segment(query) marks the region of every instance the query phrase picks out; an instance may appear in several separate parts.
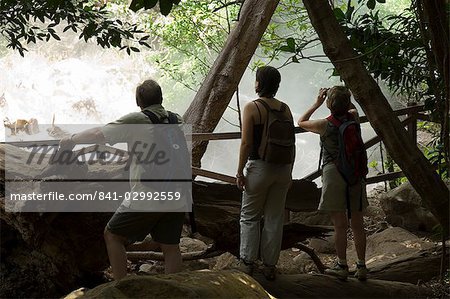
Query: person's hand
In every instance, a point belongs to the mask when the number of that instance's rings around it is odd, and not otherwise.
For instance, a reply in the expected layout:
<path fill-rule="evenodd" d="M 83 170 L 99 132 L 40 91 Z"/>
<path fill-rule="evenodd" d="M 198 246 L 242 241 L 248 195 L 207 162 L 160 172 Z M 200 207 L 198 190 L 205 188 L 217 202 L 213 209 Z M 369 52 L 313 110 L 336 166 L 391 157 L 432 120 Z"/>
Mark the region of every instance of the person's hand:
<path fill-rule="evenodd" d="M 244 175 L 237 175 L 236 178 L 236 183 L 237 187 L 241 190 L 244 190 L 245 188 L 245 184 L 246 180 Z"/>
<path fill-rule="evenodd" d="M 72 150 L 74 148 L 75 144 L 76 143 L 72 140 L 72 136 L 70 137 L 65 137 L 61 139 L 59 145 L 60 149 L 65 150 Z"/>
<path fill-rule="evenodd" d="M 328 88 L 321 88 L 319 91 L 319 93 L 316 100 L 316 105 L 319 107 L 323 104 L 327 96 Z"/>

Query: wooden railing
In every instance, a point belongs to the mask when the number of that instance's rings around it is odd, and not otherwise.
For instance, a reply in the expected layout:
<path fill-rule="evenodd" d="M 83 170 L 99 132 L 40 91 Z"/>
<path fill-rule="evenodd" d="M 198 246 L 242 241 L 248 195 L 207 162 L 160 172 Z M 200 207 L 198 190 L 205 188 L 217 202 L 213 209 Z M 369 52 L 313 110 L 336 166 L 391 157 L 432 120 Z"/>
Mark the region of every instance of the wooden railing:
<path fill-rule="evenodd" d="M 416 105 L 399 109 L 394 111 L 395 116 L 407 116 L 401 122 L 407 129 L 415 143 L 417 143 L 417 120 L 429 120 L 429 116 L 422 113 L 421 112 L 425 110 L 423 105 Z M 194 141 L 229 140 L 241 138 L 241 132 L 228 132 L 226 133 L 192 133 L 192 140 Z M 225 174 L 193 167 L 192 169 L 193 175 L 205 177 L 233 184 L 235 183 L 235 178 Z M 367 184 L 371 184 L 396 179 L 404 176 L 402 170 L 389 173 L 385 173 L 367 178 Z M 364 142 L 366 149 L 368 149 L 379 143 L 382 139 L 378 136 L 376 136 Z M 316 180 L 322 173 L 318 170 L 317 170 L 301 178 L 308 180 Z M 367 116 L 360 116 L 360 124 L 369 122 Z M 295 132 L 296 134 L 308 132 L 299 127 L 296 127 Z"/>
<path fill-rule="evenodd" d="M 407 116 L 401 122 L 407 129 L 410 134 L 412 139 L 417 143 L 417 120 L 429 120 L 429 116 L 422 113 L 424 110 L 424 105 L 417 105 L 395 110 L 394 112 L 396 116 Z M 241 132 L 227 132 L 225 133 L 192 133 L 192 141 L 232 140 L 241 139 Z M 193 175 L 212 179 L 234 184 L 235 182 L 235 178 L 225 174 L 199 168 L 195 167 L 192 167 L 192 171 Z M 28 141 L 6 142 L 9 144 L 20 147 L 43 146 L 59 146 L 59 140 L 42 140 L 40 141 Z M 385 173 L 367 178 L 367 183 L 370 184 L 392 180 L 404 176 L 400 170 L 395 172 Z M 84 153 L 95 152 L 99 151 L 113 153 L 118 151 L 118 149 L 105 146 L 91 146 L 83 150 Z M 379 143 L 382 139 L 378 136 L 376 136 L 364 142 L 366 149 L 368 149 Z M 317 178 L 322 174 L 317 170 L 301 178 L 308 180 L 313 180 Z M 306 133 L 306 131 L 296 126 L 295 130 L 295 134 Z M 368 121 L 367 116 L 360 116 L 360 123 L 367 123 Z"/>

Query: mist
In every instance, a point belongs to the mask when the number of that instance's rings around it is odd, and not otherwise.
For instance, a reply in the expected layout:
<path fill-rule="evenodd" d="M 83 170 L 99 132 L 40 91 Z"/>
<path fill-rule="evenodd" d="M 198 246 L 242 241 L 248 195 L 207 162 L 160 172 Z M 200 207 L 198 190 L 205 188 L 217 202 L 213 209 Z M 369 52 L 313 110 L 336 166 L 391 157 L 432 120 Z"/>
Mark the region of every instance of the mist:
<path fill-rule="evenodd" d="M 139 110 L 135 102 L 134 92 L 137 84 L 150 77 L 156 79 L 162 86 L 164 97 L 164 106 L 169 110 L 183 115 L 196 93 L 169 78 L 161 76 L 157 68 L 151 65 L 146 58 L 147 50 L 130 56 L 115 49 L 103 49 L 94 44 L 80 41 L 76 35 L 65 34 L 62 42 L 53 41 L 30 46 L 23 59 L 17 52 L 10 51 L 0 59 L 0 67 L 3 71 L 0 77 L 1 117 L 11 120 L 36 118 L 40 124 L 51 124 L 54 115 L 56 124 L 104 124 L 114 120 L 127 113 Z M 337 77 L 330 77 L 332 70 L 332 63 L 319 63 L 301 59 L 300 63 L 288 65 L 280 69 L 282 79 L 277 98 L 288 104 L 294 115 L 294 122 L 313 103 L 318 92 L 319 88 L 342 84 Z M 202 168 L 234 176 L 236 171 L 239 151 L 239 139 L 230 141 L 211 141 L 202 162 Z M 297 134 L 296 141 L 297 157 L 293 172 L 293 178 L 301 178 L 317 169 L 320 149 L 318 135 L 310 133 Z M 258 97 L 254 91 L 255 73 L 248 67 L 239 85 L 239 96 L 241 108 Z M 215 132 L 226 132 L 239 131 L 236 98 L 235 94 L 229 106 Z M 23 133 L 13 137 L 9 136 L 7 140 L 52 139 L 42 130 L 39 136 L 29 136 Z M 363 124 L 363 138 L 366 140 L 375 134 L 368 124 Z M 324 118 L 330 113 L 324 105 L 311 118 Z M 2 126 L 1 131 L 2 140 L 11 133 Z M 284 59 L 270 63 L 276 67 L 280 66 Z M 319 48 L 308 54 L 323 54 Z M 370 149 L 368 155 L 377 160 L 377 154 L 371 155 Z"/>

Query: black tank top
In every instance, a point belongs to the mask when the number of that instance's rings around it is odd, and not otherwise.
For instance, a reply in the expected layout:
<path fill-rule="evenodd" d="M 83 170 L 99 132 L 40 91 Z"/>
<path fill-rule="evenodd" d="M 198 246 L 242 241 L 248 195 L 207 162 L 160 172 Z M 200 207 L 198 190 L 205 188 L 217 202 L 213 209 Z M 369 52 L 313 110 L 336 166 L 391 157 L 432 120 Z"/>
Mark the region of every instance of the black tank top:
<path fill-rule="evenodd" d="M 260 158 L 258 151 L 261 143 L 264 126 L 263 124 L 257 124 L 259 125 L 254 125 L 253 130 L 253 145 L 249 155 L 249 160 L 259 160 Z"/>

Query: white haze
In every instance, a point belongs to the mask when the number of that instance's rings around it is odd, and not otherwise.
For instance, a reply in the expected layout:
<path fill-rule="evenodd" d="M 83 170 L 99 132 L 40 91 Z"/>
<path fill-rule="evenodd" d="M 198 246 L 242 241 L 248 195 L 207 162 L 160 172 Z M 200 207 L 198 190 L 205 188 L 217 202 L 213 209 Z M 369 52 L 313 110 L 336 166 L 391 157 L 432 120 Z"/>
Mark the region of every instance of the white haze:
<path fill-rule="evenodd" d="M 55 114 L 55 124 L 103 124 L 116 119 L 126 113 L 138 110 L 135 103 L 134 91 L 137 84 L 150 76 L 161 82 L 165 99 L 165 107 L 182 115 L 194 97 L 194 93 L 168 78 L 161 78 L 157 70 L 146 61 L 145 54 L 134 54 L 130 56 L 112 49 L 103 49 L 95 45 L 80 42 L 77 37 L 68 35 L 63 43 L 56 41 L 30 46 L 23 59 L 17 52 L 11 51 L 0 59 L 0 94 L 5 100 L 0 116 L 11 120 L 36 118 L 40 124 L 49 124 Z M 330 78 L 332 64 L 323 64 L 302 60 L 300 64 L 292 64 L 281 69 L 282 81 L 277 97 L 289 105 L 294 114 L 295 121 L 313 102 L 320 87 L 328 87 L 340 83 L 336 77 Z M 232 141 L 211 141 L 202 162 L 203 168 L 234 176 L 237 165 L 239 140 Z M 319 136 L 309 133 L 297 134 L 297 158 L 293 176 L 299 178 L 317 169 L 319 150 Z M 254 90 L 254 73 L 248 69 L 244 75 L 239 87 L 239 91 L 241 107 L 256 97 Z M 222 119 L 215 132 L 229 132 L 239 130 Z M 238 125 L 237 113 L 228 108 L 223 118 Z M 363 133 L 365 139 L 375 135 L 369 125 L 364 124 Z M 312 117 L 315 118 L 327 116 L 328 110 L 322 106 Z M 22 133 L 7 140 L 22 140 L 30 137 Z M 51 139 L 43 130 L 36 139 Z M 236 97 L 234 96 L 229 106 L 236 108 Z M 271 65 L 278 66 L 282 62 L 276 62 Z M 5 132 L 2 126 L 2 140 Z"/>

